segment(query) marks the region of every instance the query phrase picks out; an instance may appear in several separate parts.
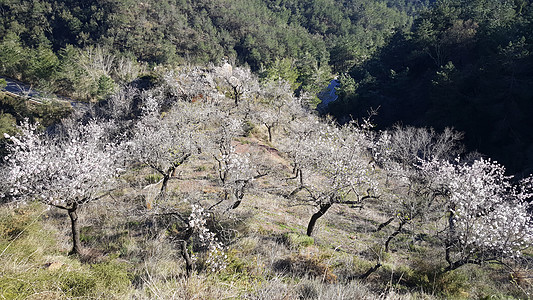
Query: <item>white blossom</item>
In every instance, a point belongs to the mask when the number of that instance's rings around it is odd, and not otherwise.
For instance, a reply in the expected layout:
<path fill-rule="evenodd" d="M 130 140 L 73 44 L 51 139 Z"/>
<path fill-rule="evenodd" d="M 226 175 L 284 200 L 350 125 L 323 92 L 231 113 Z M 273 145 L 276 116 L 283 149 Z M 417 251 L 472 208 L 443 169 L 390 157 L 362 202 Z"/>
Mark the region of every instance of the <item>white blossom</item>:
<path fill-rule="evenodd" d="M 523 248 L 531 246 L 533 242 L 533 221 L 531 216 L 528 212 L 528 204 L 525 199 L 532 196 L 531 191 L 531 176 L 515 184 L 511 182 L 512 176 L 505 176 L 505 168 L 495 162 L 483 159 L 479 159 L 470 164 L 456 162 L 454 163 L 436 160 L 422 164 L 422 170 L 439 181 L 449 192 L 447 207 L 449 216 L 447 244 L 452 247 L 457 261 L 466 262 L 490 259 L 499 259 L 511 256 L 518 256 Z"/>
<path fill-rule="evenodd" d="M 207 220 L 210 214 L 203 209 L 200 205 L 194 204 L 191 207 L 191 212 L 188 223 L 189 227 L 193 230 L 194 236 L 198 237 L 200 244 L 208 249 L 206 264 L 211 272 L 215 272 L 226 268 L 227 264 L 226 260 L 227 256 L 225 253 L 223 244 L 216 238 L 216 234 L 210 231 L 208 227 L 206 226 Z"/>
<path fill-rule="evenodd" d="M 25 122 L 20 128 L 21 133 L 18 137 L 10 136 L 12 143 L 9 147 L 9 153 L 5 158 L 4 167 L 6 171 L 3 175 L 4 185 L 9 187 L 8 194 L 18 199 L 34 199 L 53 206 L 70 206 L 74 203 L 81 204 L 92 200 L 108 187 L 115 175 L 120 171 L 116 164 L 117 146 L 102 139 L 104 132 L 101 125 L 93 121 L 85 125 L 79 125 L 62 135 L 51 136 L 37 132 L 36 126 Z"/>

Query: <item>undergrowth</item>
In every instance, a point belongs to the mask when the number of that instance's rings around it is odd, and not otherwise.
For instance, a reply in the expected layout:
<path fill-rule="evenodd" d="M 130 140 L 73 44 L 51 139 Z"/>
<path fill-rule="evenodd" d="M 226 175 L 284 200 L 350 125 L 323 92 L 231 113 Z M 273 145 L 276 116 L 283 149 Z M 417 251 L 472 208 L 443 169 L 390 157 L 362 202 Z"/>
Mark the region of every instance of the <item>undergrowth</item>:
<path fill-rule="evenodd" d="M 468 266 L 446 273 L 441 272 L 445 264 L 440 248 L 432 242 L 402 235 L 391 243 L 391 251 L 385 253 L 383 243 L 391 232 L 391 227 L 375 233 L 376 226 L 384 217 L 373 211 L 347 207 L 333 211 L 317 224 L 316 234 L 311 237 L 304 234 L 309 207 L 288 205 L 280 190 L 250 194 L 238 209 L 228 212 L 222 206 L 206 220 L 206 225 L 225 246 L 225 268 L 212 273 L 207 266 L 204 249 L 200 247 L 188 248 L 196 256 L 194 272 L 187 278 L 178 237 L 183 236 L 176 217 L 157 215 L 156 208 L 145 207 L 145 197 L 127 186 L 80 211 L 81 238 L 85 251 L 81 257 L 68 256 L 70 238 L 69 225 L 64 213 L 39 204 L 3 204 L 0 208 L 0 299 L 514 299 L 527 299 L 531 291 L 530 274 L 527 269 L 509 271 L 506 267 L 492 265 Z M 191 210 L 183 202 L 189 182 L 178 180 L 169 183 L 174 195 L 162 205 L 186 216 Z M 160 177 L 145 174 L 141 168 L 125 175 L 123 179 L 132 187 L 158 183 Z M 195 179 L 203 180 L 205 173 L 213 171 L 201 159 L 182 171 L 186 174 L 202 173 Z M 212 204 L 217 196 L 216 189 L 207 184 L 198 199 L 205 206 Z M 358 278 L 378 263 L 382 266 L 364 280 Z"/>

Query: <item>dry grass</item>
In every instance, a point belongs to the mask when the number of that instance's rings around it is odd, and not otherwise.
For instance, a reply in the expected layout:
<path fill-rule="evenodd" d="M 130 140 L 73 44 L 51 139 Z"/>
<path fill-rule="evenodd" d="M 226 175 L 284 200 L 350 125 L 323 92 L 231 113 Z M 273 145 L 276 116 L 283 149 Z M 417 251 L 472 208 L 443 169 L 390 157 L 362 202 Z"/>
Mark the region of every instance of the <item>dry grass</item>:
<path fill-rule="evenodd" d="M 358 208 L 336 205 L 318 222 L 313 239 L 305 236 L 307 223 L 315 208 L 290 201 L 285 196 L 298 184 L 290 180 L 290 165 L 274 147 L 254 135 L 240 138 L 236 144 L 238 151 L 257 153 L 263 157 L 261 163 L 275 171 L 256 182 L 238 209 L 226 212 L 227 202 L 216 207 L 213 228 L 225 243 L 228 256 L 226 269 L 216 273 L 200 270 L 187 279 L 179 249 L 168 233 L 174 221 L 168 218 L 156 218 L 152 214 L 158 207 L 146 208 L 146 197 L 153 197 L 159 186 L 153 185 L 149 191 L 142 189 L 150 184 L 150 170 L 141 166 L 123 176 L 123 186 L 110 196 L 85 206 L 79 212 L 83 243 L 87 252 L 81 260 L 66 256 L 70 246 L 70 230 L 68 220 L 64 212 L 37 205 L 18 210 L 8 205 L 0 208 L 0 266 L 0 298 L 60 299 L 71 298 L 128 299 L 398 299 L 473 298 L 513 296 L 519 298 L 532 291 L 527 270 L 514 273 L 514 284 L 504 269 L 472 266 L 438 279 L 431 277 L 432 272 L 442 264 L 441 251 L 429 242 L 412 243 L 408 234 L 392 243 L 393 252 L 384 255 L 381 248 L 392 227 L 374 234 L 378 225 L 388 218 L 378 209 L 381 199 Z M 165 203 L 155 203 L 187 213 L 185 198 L 197 199 L 206 208 L 219 200 L 221 191 L 214 174 L 214 165 L 208 156 L 198 156 L 179 168 L 178 177 L 169 182 L 170 197 Z M 363 282 L 356 279 L 379 260 L 384 266 Z"/>

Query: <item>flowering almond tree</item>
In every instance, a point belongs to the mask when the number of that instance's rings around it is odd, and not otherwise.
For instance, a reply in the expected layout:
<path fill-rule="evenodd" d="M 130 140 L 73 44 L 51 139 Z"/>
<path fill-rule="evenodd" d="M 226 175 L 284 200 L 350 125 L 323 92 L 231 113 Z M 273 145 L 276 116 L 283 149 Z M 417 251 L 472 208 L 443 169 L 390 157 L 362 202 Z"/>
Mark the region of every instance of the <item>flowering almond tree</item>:
<path fill-rule="evenodd" d="M 180 67 L 177 69 L 169 72 L 164 75 L 162 79 L 161 86 L 158 88 L 162 94 L 166 96 L 167 100 L 178 99 L 187 102 L 195 102 L 199 101 L 208 102 L 217 102 L 218 96 L 214 75 L 212 71 L 204 68 L 196 67 Z"/>
<path fill-rule="evenodd" d="M 299 179 L 299 188 L 292 193 L 299 192 L 304 186 L 304 179 L 303 168 L 310 162 L 314 162 L 314 145 L 313 141 L 320 131 L 320 128 L 327 125 L 322 123 L 313 115 L 306 115 L 306 116 L 293 119 L 287 127 L 287 134 L 284 139 L 280 144 L 279 148 L 288 156 L 292 164 L 294 179 Z"/>
<path fill-rule="evenodd" d="M 241 203 L 246 192 L 254 180 L 267 175 L 257 168 L 250 153 L 237 153 L 234 144 L 234 139 L 243 133 L 243 124 L 242 120 L 234 118 L 220 111 L 217 116 L 213 118 L 214 126 L 218 128 L 211 133 L 209 144 L 211 153 L 216 163 L 216 169 L 219 181 L 224 191 L 224 197 L 210 208 L 212 208 L 218 205 L 224 201 L 232 198 L 233 203 L 229 209 L 236 209 Z"/>
<path fill-rule="evenodd" d="M 273 142 L 273 132 L 277 126 L 287 123 L 290 119 L 290 105 L 294 100 L 293 94 L 289 83 L 283 80 L 273 81 L 267 82 L 262 86 L 260 102 L 254 110 L 254 119 L 259 123 L 264 125 L 267 129 L 269 142 Z"/>
<path fill-rule="evenodd" d="M 398 227 L 388 238 L 385 243 L 385 252 L 389 252 L 389 244 L 396 236 L 404 231 L 405 226 L 412 224 L 414 227 L 417 222 L 427 223 L 430 219 L 437 219 L 441 217 L 440 213 L 441 201 L 445 193 L 441 185 L 437 183 L 433 177 L 427 176 L 418 166 L 429 159 L 449 160 L 454 159 L 462 150 L 459 141 L 463 135 L 448 128 L 441 133 L 437 133 L 432 129 L 396 126 L 393 130 L 381 132 L 376 142 L 373 146 L 373 156 L 376 162 L 385 170 L 387 176 L 394 179 L 387 184 L 390 191 L 390 201 L 383 201 L 385 211 L 390 217 L 387 221 L 379 225 L 377 232 L 397 219 Z"/>
<path fill-rule="evenodd" d="M 276 106 L 272 106 L 262 105 L 256 108 L 253 118 L 259 123 L 262 124 L 267 128 L 268 136 L 268 141 L 272 144 L 273 138 L 273 132 L 278 125 L 283 122 L 283 116 L 281 111 L 283 106 L 283 104 Z"/>
<path fill-rule="evenodd" d="M 9 146 L 9 154 L 5 157 L 3 177 L 5 189 L 1 192 L 6 196 L 21 201 L 39 201 L 45 204 L 67 211 L 71 222 L 72 236 L 72 249 L 69 254 L 81 254 L 81 248 L 77 210 L 82 205 L 102 197 L 110 186 L 113 179 L 118 173 L 117 162 L 117 148 L 114 144 L 106 142 L 103 138 L 106 133 L 105 127 L 94 122 L 84 125 L 80 125 L 61 135 L 50 136 L 37 132 L 36 126 L 25 123 L 20 128 L 21 134 L 17 136 L 6 136 L 13 142 Z"/>
<path fill-rule="evenodd" d="M 238 106 L 241 101 L 256 93 L 260 90 L 257 78 L 251 71 L 249 68 L 235 67 L 226 62 L 221 66 L 214 69 L 215 80 L 221 85 L 228 88 L 234 101 L 235 106 Z"/>
<path fill-rule="evenodd" d="M 163 199 L 166 193 L 168 182 L 172 177 L 177 168 L 189 159 L 193 154 L 201 152 L 201 147 L 203 139 L 202 130 L 205 121 L 205 117 L 209 114 L 210 108 L 207 104 L 201 103 L 176 102 L 169 112 L 160 112 L 158 101 L 150 96 L 146 100 L 145 110 L 141 119 L 134 125 L 132 138 L 128 143 L 128 150 L 131 160 L 145 164 L 161 174 L 162 178 L 162 184 L 158 198 Z"/>
<path fill-rule="evenodd" d="M 295 140 L 294 152 L 291 156 L 297 160 L 296 164 L 300 171 L 300 182 L 301 186 L 294 191 L 291 196 L 301 192 L 305 193 L 306 199 L 312 204 L 318 207 L 318 211 L 312 215 L 307 227 L 307 235 L 311 236 L 317 221 L 321 217 L 335 204 L 359 204 L 364 198 L 373 197 L 376 187 L 372 177 L 373 171 L 366 157 L 366 152 L 369 141 L 361 129 L 350 124 L 340 128 L 319 122 L 315 124 L 316 130 L 303 130 L 300 138 Z M 304 181 L 301 174 L 305 171 L 311 174 Z M 355 200 L 349 200 L 349 194 L 355 195 Z M 367 191 L 365 196 L 361 196 L 361 190 Z"/>
<path fill-rule="evenodd" d="M 164 209 L 165 212 L 158 215 L 174 216 L 177 221 L 176 226 L 170 226 L 173 228 L 169 233 L 173 240 L 180 244 L 180 252 L 186 263 L 186 275 L 189 277 L 194 270 L 195 262 L 198 257 L 194 254 L 190 253 L 189 247 L 193 248 L 204 248 L 207 253 L 206 258 L 204 263 L 210 272 L 214 272 L 225 268 L 227 256 L 225 252 L 223 243 L 217 238 L 217 234 L 209 229 L 207 225 L 207 220 L 214 217 L 211 211 L 205 209 L 195 201 L 185 199 L 182 201 L 190 203 L 191 211 L 188 217 L 186 215 L 171 208 Z"/>
<path fill-rule="evenodd" d="M 478 159 L 471 164 L 453 163 L 436 160 L 424 163 L 421 168 L 427 175 L 436 178 L 448 191 L 448 202 L 446 206 L 447 221 L 446 234 L 444 240 L 446 261 L 448 265 L 445 271 L 453 270 L 470 263 L 477 264 L 487 261 L 501 261 L 506 258 L 519 256 L 522 250 L 533 245 L 533 218 L 528 212 L 528 204 L 526 199 L 533 196 L 531 190 L 533 181 L 532 177 L 522 180 L 516 184 L 512 184 L 509 176 L 505 176 L 505 168 L 495 162 L 483 159 Z"/>

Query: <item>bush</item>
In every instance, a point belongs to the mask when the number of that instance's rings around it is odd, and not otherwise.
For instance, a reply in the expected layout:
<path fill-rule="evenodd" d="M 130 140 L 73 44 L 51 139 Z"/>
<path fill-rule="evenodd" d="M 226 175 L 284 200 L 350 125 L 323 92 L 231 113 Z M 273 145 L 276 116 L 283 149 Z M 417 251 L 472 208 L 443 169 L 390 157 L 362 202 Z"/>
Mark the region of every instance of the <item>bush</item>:
<path fill-rule="evenodd" d="M 97 84 L 97 88 L 95 93 L 95 97 L 99 100 L 102 100 L 106 98 L 112 94 L 116 88 L 116 85 L 114 81 L 109 76 L 105 75 L 101 75 L 98 79 Z"/>

